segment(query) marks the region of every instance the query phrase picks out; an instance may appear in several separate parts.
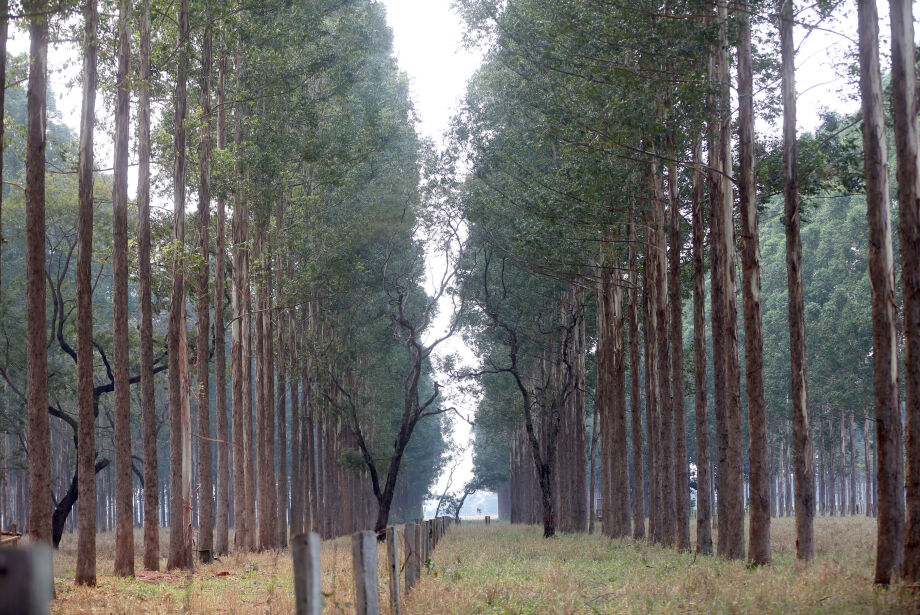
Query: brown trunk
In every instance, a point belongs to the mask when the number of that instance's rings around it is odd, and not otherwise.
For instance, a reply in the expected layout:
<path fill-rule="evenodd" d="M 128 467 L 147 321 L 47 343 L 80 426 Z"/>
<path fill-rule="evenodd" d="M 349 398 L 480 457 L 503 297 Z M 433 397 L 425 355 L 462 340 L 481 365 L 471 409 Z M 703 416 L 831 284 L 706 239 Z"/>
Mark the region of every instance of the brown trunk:
<path fill-rule="evenodd" d="M 722 196 L 723 184 L 721 175 L 723 150 L 719 142 L 721 122 L 719 109 L 722 104 L 722 97 L 714 94 L 709 97 L 713 111 L 709 119 L 708 134 L 708 150 L 709 154 L 708 171 L 710 210 L 711 322 L 714 383 L 726 383 L 726 367 L 724 343 L 724 311 L 721 307 L 725 299 L 724 276 L 718 273 L 724 269 L 724 247 L 721 240 L 723 220 Z M 725 524 L 725 505 L 727 500 L 723 491 L 727 434 L 725 424 L 726 386 L 715 386 L 714 391 L 714 409 L 716 428 L 716 443 L 717 463 L 714 475 L 714 494 L 718 495 L 717 504 L 717 552 L 722 555 L 725 551 L 725 540 L 728 534 Z M 714 50 L 710 55 L 708 70 L 712 88 L 719 88 L 720 60 L 724 55 Z"/>
<path fill-rule="evenodd" d="M 722 324 L 723 330 L 722 348 L 724 359 L 725 392 L 724 405 L 724 460 L 719 467 L 719 500 L 724 503 L 724 521 L 720 513 L 720 555 L 732 559 L 744 558 L 744 490 L 740 388 L 740 368 L 738 358 L 734 224 L 732 187 L 728 179 L 732 171 L 731 150 L 730 72 L 728 53 L 728 26 L 727 3 L 719 1 L 718 6 L 720 27 L 719 76 L 718 80 L 721 96 L 718 146 L 721 150 L 718 199 L 719 233 L 713 237 L 722 244 L 720 265 L 713 273 L 723 278 L 723 296 L 720 305 L 723 312 Z"/>
<path fill-rule="evenodd" d="M 636 257 L 636 236 L 633 224 L 629 224 L 627 233 L 629 238 L 628 257 L 629 280 L 627 286 L 627 325 L 629 332 L 630 403 L 632 447 L 633 477 L 632 500 L 633 538 L 637 540 L 645 538 L 645 510 L 643 456 L 642 411 L 640 369 L 640 354 L 637 306 L 638 294 L 637 289 L 638 277 Z"/>
<path fill-rule="evenodd" d="M 304 532 L 304 504 L 307 486 L 304 480 L 302 458 L 305 449 L 300 448 L 303 436 L 300 401 L 300 389 L 301 376 L 299 351 L 305 350 L 302 346 L 299 334 L 296 325 L 296 309 L 290 312 L 288 316 L 288 332 L 291 350 L 290 375 L 291 439 L 291 474 L 290 533 L 292 537 Z M 288 279 L 293 278 L 293 269 L 289 260 L 287 271 Z"/>
<path fill-rule="evenodd" d="M 131 466 L 131 439 L 128 310 L 127 224 L 128 138 L 130 111 L 130 42 L 128 28 L 130 5 L 126 0 L 120 0 L 118 23 L 117 84 L 115 115 L 115 152 L 113 184 L 113 354 L 115 423 L 116 533 L 114 572 L 116 576 L 134 576 L 133 508 L 133 486 Z"/>
<path fill-rule="evenodd" d="M 9 19 L 9 0 L 0 0 L 0 83 L 6 84 L 6 72 L 7 50 Z M 0 187 L 2 187 L 3 170 L 4 132 L 4 123 L 0 121 Z M 2 207 L 3 201 L 2 189 L 0 189 L 0 255 L 2 255 Z M 5 87 L 0 89 L 0 117 L 4 117 L 5 101 Z"/>
<path fill-rule="evenodd" d="M 667 246 L 666 217 L 667 198 L 664 191 L 662 174 L 653 163 L 652 170 L 655 196 L 654 227 L 655 249 L 654 256 L 655 278 L 655 310 L 654 317 L 656 321 L 656 365 L 658 389 L 659 441 L 660 480 L 662 494 L 661 509 L 662 513 L 661 541 L 666 547 L 675 545 L 676 521 L 675 465 L 674 414 L 671 387 L 671 350 L 668 302 Z"/>
<path fill-rule="evenodd" d="M 676 533 L 676 545 L 678 550 L 687 551 L 691 549 L 689 525 L 689 466 L 686 439 L 686 418 L 684 400 L 683 329 L 681 291 L 681 265 L 680 261 L 682 241 L 680 228 L 682 219 L 679 209 L 679 196 L 676 166 L 671 164 L 668 171 L 670 198 L 670 207 L 669 296 L 671 324 L 671 378 L 673 385 L 673 399 L 675 478 Z"/>
<path fill-rule="evenodd" d="M 257 508 L 258 550 L 266 550 L 272 548 L 272 540 L 270 514 L 273 510 L 270 503 L 270 491 L 274 486 L 269 486 L 267 465 L 269 461 L 266 455 L 267 451 L 265 384 L 265 356 L 264 345 L 265 291 L 263 233 L 264 221 L 257 223 L 253 239 L 253 259 L 256 267 L 255 282 L 256 291 L 254 304 L 253 333 L 254 375 L 256 410 L 256 439 L 258 443 L 257 460 L 258 481 Z"/>
<path fill-rule="evenodd" d="M 170 420 L 170 542 L 167 569 L 192 568 L 192 561 L 190 527 L 186 526 L 185 519 L 191 508 L 187 483 L 191 459 L 186 459 L 185 409 L 188 402 L 185 367 L 185 290 L 184 285 L 185 247 L 186 133 L 185 129 L 189 43 L 189 0 L 181 0 L 178 18 L 178 43 L 179 49 L 174 119 L 176 128 L 174 137 L 175 161 L 173 177 L 174 221 L 174 239 L 179 247 L 174 257 L 168 333 Z"/>
<path fill-rule="evenodd" d="M 211 446 L 209 392 L 209 357 L 210 317 L 209 308 L 210 246 L 209 232 L 210 220 L 210 160 L 211 138 L 210 77 L 211 70 L 212 36 L 210 26 L 206 25 L 203 33 L 201 51 L 200 97 L 201 111 L 201 134 L 199 149 L 198 256 L 201 260 L 197 277 L 197 338 L 196 345 L 197 379 L 198 447 L 198 494 L 199 504 L 198 513 L 199 531 L 198 544 L 199 558 L 202 563 L 210 563 L 213 555 L 213 485 L 211 461 Z M 215 305 L 219 305 L 220 299 L 215 296 Z"/>
<path fill-rule="evenodd" d="M 277 410 L 277 444 L 278 448 L 276 509 L 277 513 L 277 548 L 286 548 L 288 531 L 287 526 L 288 492 L 286 445 L 286 424 L 287 362 L 286 344 L 293 341 L 286 339 L 285 332 L 287 328 L 282 320 L 286 317 L 277 311 L 278 325 L 278 373 Z M 281 225 L 281 216 L 277 223 Z"/>
<path fill-rule="evenodd" d="M 78 519 L 79 531 L 75 582 L 79 585 L 96 585 L 96 539 L 95 418 L 93 398 L 93 370 L 94 362 L 92 340 L 93 317 L 92 308 L 93 218 L 94 213 L 93 190 L 94 142 L 98 14 L 96 0 L 88 0 L 84 6 L 83 100 L 82 104 L 78 175 L 79 187 L 78 246 L 76 277 L 77 293 L 77 365 L 78 435 L 77 458 L 78 493 L 84 495 L 80 502 Z"/>
<path fill-rule="evenodd" d="M 867 414 L 864 420 L 863 432 L 864 450 L 865 476 L 865 514 L 868 518 L 873 516 L 873 498 L 872 481 L 871 477 L 872 473 L 869 451 L 870 425 L 870 420 Z"/>
<path fill-rule="evenodd" d="M 149 0 L 145 0 L 140 14 L 140 30 L 138 96 L 138 182 L 137 195 L 138 217 L 138 280 L 140 347 L 140 385 L 143 443 L 143 460 L 144 476 L 148 478 L 144 486 L 144 546 L 143 565 L 146 570 L 159 570 L 159 548 L 157 430 L 153 366 L 151 267 L 150 192 L 150 81 L 151 25 Z"/>
<path fill-rule="evenodd" d="M 763 339 L 761 317 L 761 300 L 759 228 L 755 174 L 753 88 L 753 79 L 750 18 L 748 0 L 742 0 L 736 11 L 739 29 L 738 59 L 739 133 L 740 168 L 738 180 L 741 221 L 742 269 L 743 273 L 742 288 L 744 319 L 747 405 L 748 413 L 750 488 L 750 531 L 748 560 L 755 566 L 770 563 L 770 474 L 768 466 L 767 431 L 763 372 Z"/>
<path fill-rule="evenodd" d="M 906 468 L 906 521 L 903 574 L 907 583 L 917 583 L 920 579 L 920 167 L 918 127 L 918 103 L 912 3 L 908 0 L 889 0 L 891 19 L 892 56 L 891 93 L 897 154 L 897 171 L 899 218 L 899 235 L 902 259 L 904 340 L 905 354 Z"/>
<path fill-rule="evenodd" d="M 704 242 L 705 234 L 704 201 L 704 178 L 700 169 L 702 165 L 701 145 L 698 140 L 694 145 L 694 165 L 692 181 L 692 196 L 693 202 L 692 223 L 693 275 L 694 381 L 695 397 L 697 485 L 697 541 L 696 552 L 705 555 L 712 555 L 711 516 L 712 503 L 710 496 L 711 473 L 709 459 L 709 426 L 707 410 L 706 370 L 705 317 L 705 265 Z"/>
<path fill-rule="evenodd" d="M 248 499 L 247 442 L 246 433 L 248 429 L 246 419 L 249 402 L 244 392 L 248 390 L 247 375 L 243 365 L 248 356 L 245 341 L 248 337 L 249 317 L 245 302 L 247 279 L 245 275 L 247 248 L 247 212 L 241 191 L 237 190 L 233 196 L 233 210 L 232 231 L 233 245 L 231 261 L 232 269 L 231 316 L 231 396 L 234 496 L 234 548 L 238 551 L 249 551 L 253 520 L 249 515 Z M 235 148 L 240 149 L 242 142 L 242 107 L 237 105 L 234 116 L 235 130 L 234 140 Z M 235 62 L 237 70 L 241 70 L 239 55 Z M 236 171 L 239 176 L 241 171 L 239 162 Z"/>
<path fill-rule="evenodd" d="M 273 246 L 271 242 L 271 236 L 267 231 L 271 221 L 270 213 L 266 220 L 266 231 L 263 235 L 263 250 L 265 254 L 263 259 L 265 296 L 263 297 L 265 313 L 263 320 L 263 344 L 265 377 L 263 381 L 265 401 L 265 446 L 267 481 L 267 516 L 266 520 L 269 524 L 270 547 L 276 549 L 278 532 L 277 503 L 277 490 L 275 466 L 275 398 L 274 329 L 273 319 L 274 315 L 273 276 Z"/>
<path fill-rule="evenodd" d="M 878 50 L 878 16 L 874 0 L 858 0 L 860 73 L 866 188 L 869 228 L 869 274 L 872 288 L 873 352 L 878 461 L 878 527 L 875 583 L 888 584 L 894 576 L 899 575 L 904 561 L 904 474 L 901 449 L 901 421 L 899 404 L 897 342 L 897 309 L 888 198 L 888 164 L 884 112 Z M 913 244 L 907 243 L 902 248 L 905 276 L 920 275 L 916 269 L 908 273 L 907 249 L 918 246 L 915 235 Z M 902 216 L 915 210 L 915 201 L 901 209 Z M 905 309 L 905 326 L 910 327 L 912 314 Z M 908 292 L 908 281 L 905 277 L 905 299 Z M 907 335 L 908 345 L 917 343 Z M 916 116 L 916 107 L 908 112 Z M 913 73 L 912 63 L 906 70 Z"/>
<path fill-rule="evenodd" d="M 647 417 L 647 463 L 648 467 L 649 523 L 648 539 L 652 542 L 661 542 L 661 507 L 660 454 L 658 446 L 659 423 L 658 416 L 658 398 L 657 375 L 654 367 L 655 329 L 650 299 L 652 282 L 649 277 L 654 268 L 650 258 L 646 258 L 644 265 L 644 312 L 643 316 L 644 334 L 644 352 Z"/>
<path fill-rule="evenodd" d="M 230 447 L 228 443 L 234 441 L 228 425 L 226 402 L 226 360 L 225 345 L 226 333 L 224 319 L 224 299 L 226 268 L 226 242 L 225 229 L 226 223 L 225 200 L 222 194 L 217 201 L 217 235 L 214 301 L 215 375 L 216 394 L 217 438 L 225 440 L 218 443 L 217 454 L 218 469 L 217 476 L 217 510 L 215 530 L 215 550 L 219 553 L 229 553 L 229 459 Z M 225 86 L 226 58 L 223 54 L 219 61 L 218 105 L 217 122 L 217 146 L 222 152 L 225 148 L 225 106 L 224 102 Z"/>
<path fill-rule="evenodd" d="M 26 295 L 27 346 L 28 464 L 28 531 L 33 543 L 51 543 L 52 535 L 50 508 L 52 500 L 51 486 L 50 433 L 48 406 L 48 379 L 46 341 L 45 268 L 45 182 L 47 62 L 49 6 L 45 0 L 29 0 L 24 5 L 25 12 L 32 15 L 29 20 L 30 42 L 29 71 L 27 97 L 26 178 Z"/>
<path fill-rule="evenodd" d="M 780 17 L 780 38 L 782 62 L 783 131 L 784 135 L 783 159 L 786 241 L 786 261 L 788 281 L 788 299 L 790 338 L 791 388 L 793 412 L 794 471 L 795 479 L 796 551 L 798 559 L 810 562 L 814 557 L 815 479 L 813 445 L 811 441 L 808 412 L 807 371 L 805 327 L 801 264 L 801 239 L 800 235 L 801 217 L 797 176 L 796 107 L 793 27 L 793 0 L 782 0 Z"/>

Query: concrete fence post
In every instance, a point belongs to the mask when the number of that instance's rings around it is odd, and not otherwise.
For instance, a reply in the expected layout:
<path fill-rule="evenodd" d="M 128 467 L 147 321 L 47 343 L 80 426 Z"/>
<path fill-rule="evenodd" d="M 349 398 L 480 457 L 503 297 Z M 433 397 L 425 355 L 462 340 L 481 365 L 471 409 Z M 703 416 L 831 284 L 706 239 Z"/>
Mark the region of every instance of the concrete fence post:
<path fill-rule="evenodd" d="M 314 532 L 299 534 L 292 539 L 291 547 L 293 562 L 296 615 L 322 615 L 322 597 L 320 585 L 320 536 Z"/>

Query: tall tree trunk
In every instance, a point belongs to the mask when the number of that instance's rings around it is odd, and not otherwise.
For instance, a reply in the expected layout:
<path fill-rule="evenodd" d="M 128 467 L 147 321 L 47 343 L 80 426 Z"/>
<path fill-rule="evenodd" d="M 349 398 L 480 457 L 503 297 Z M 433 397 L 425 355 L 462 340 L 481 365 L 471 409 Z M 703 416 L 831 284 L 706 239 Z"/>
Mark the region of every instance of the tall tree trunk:
<path fill-rule="evenodd" d="M 276 475 L 277 479 L 277 489 L 276 504 L 277 524 L 276 524 L 278 548 L 285 548 L 287 544 L 288 527 L 287 522 L 288 500 L 288 491 L 286 443 L 286 425 L 287 361 L 286 344 L 293 340 L 286 340 L 285 332 L 287 328 L 283 322 L 284 316 L 279 310 L 275 315 L 278 319 L 277 333 L 278 337 L 278 371 L 277 410 L 277 436 L 278 458 Z M 277 223 L 281 226 L 281 215 Z"/>
<path fill-rule="evenodd" d="M 638 276 L 635 245 L 636 237 L 634 225 L 629 223 L 627 233 L 629 240 L 627 257 L 628 263 L 629 281 L 627 285 L 627 325 L 629 332 L 630 403 L 633 471 L 633 497 L 632 502 L 633 538 L 637 540 L 645 538 L 645 510 L 643 456 L 642 415 L 639 333 L 637 307 L 638 294 L 637 290 Z"/>
<path fill-rule="evenodd" d="M 724 276 L 718 273 L 725 269 L 723 243 L 720 239 L 723 233 L 722 182 L 721 175 L 723 149 L 720 145 L 719 138 L 721 125 L 720 108 L 723 102 L 721 96 L 712 93 L 710 97 L 711 113 L 708 122 L 708 169 L 710 212 L 711 326 L 714 382 L 726 383 L 726 366 L 724 342 L 724 311 L 721 307 L 725 300 Z M 717 471 L 714 478 L 717 512 L 717 553 L 725 553 L 725 541 L 729 533 L 725 526 L 727 498 L 723 492 L 727 433 L 725 427 L 726 387 L 717 385 L 714 389 L 714 409 L 716 428 Z M 710 55 L 708 66 L 709 79 L 713 90 L 720 89 L 720 59 L 724 56 L 714 49 Z"/>
<path fill-rule="evenodd" d="M 674 433 L 674 413 L 671 386 L 671 351 L 668 299 L 668 281 L 666 216 L 667 198 L 664 190 L 662 172 L 657 170 L 653 164 L 652 175 L 655 188 L 654 234 L 655 240 L 655 286 L 656 352 L 660 429 L 659 444 L 661 468 L 660 479 L 663 499 L 661 503 L 662 513 L 661 539 L 664 546 L 674 546 L 676 538 L 676 497 L 675 484 L 676 468 Z"/>
<path fill-rule="evenodd" d="M 27 99 L 27 129 L 25 162 L 26 176 L 25 201 L 26 249 L 27 391 L 28 421 L 28 530 L 33 543 L 51 543 L 52 533 L 50 506 L 52 499 L 51 486 L 50 431 L 48 407 L 48 376 L 46 342 L 45 267 L 45 176 L 47 56 L 50 9 L 47 0 L 28 0 L 24 5 L 25 12 L 29 14 L 30 48 Z"/>
<path fill-rule="evenodd" d="M 98 13 L 96 0 L 87 0 L 84 5 L 83 93 L 78 171 L 79 212 L 77 233 L 78 245 L 76 278 L 77 294 L 77 379 L 78 422 L 77 471 L 78 493 L 83 495 L 79 509 L 79 531 L 75 582 L 79 585 L 96 586 L 96 553 L 95 416 L 93 398 L 93 373 L 94 361 L 92 341 L 93 316 L 92 306 L 93 220 L 94 212 L 93 187 L 94 143 Z"/>
<path fill-rule="evenodd" d="M 870 425 L 870 421 L 868 413 L 864 420 L 863 432 L 864 452 L 865 474 L 865 514 L 868 518 L 873 516 L 872 475 L 869 451 Z"/>
<path fill-rule="evenodd" d="M 186 422 L 185 409 L 188 405 L 185 366 L 185 331 L 185 207 L 186 163 L 186 138 L 185 121 L 187 109 L 187 83 L 189 59 L 189 0 L 180 0 L 178 19 L 178 62 L 174 117 L 175 125 L 174 145 L 175 161 L 173 173 L 174 237 L 177 246 L 173 263 L 171 299 L 170 303 L 168 359 L 169 364 L 170 432 L 170 541 L 167 569 L 192 567 L 190 524 L 186 521 L 192 509 L 188 484 L 191 459 L 185 459 Z"/>
<path fill-rule="evenodd" d="M 692 221 L 693 279 L 694 372 L 697 481 L 697 554 L 712 555 L 711 516 L 712 503 L 710 497 L 711 472 L 709 458 L 709 426 L 707 410 L 705 322 L 705 269 L 704 238 L 705 234 L 704 201 L 704 179 L 701 171 L 702 165 L 701 144 L 698 139 L 694 146 L 694 166 L 692 180 L 692 198 L 693 202 Z"/>
<path fill-rule="evenodd" d="M 300 400 L 300 389 L 301 376 L 300 363 L 302 359 L 299 353 L 304 351 L 296 324 L 296 309 L 292 309 L 288 316 L 288 332 L 291 350 L 290 375 L 291 439 L 291 476 L 290 533 L 292 537 L 304 533 L 304 504 L 307 486 L 304 480 L 302 457 L 305 453 L 301 446 L 303 439 Z M 293 268 L 289 259 L 287 269 L 288 280 L 293 277 Z"/>
<path fill-rule="evenodd" d="M 210 322 L 209 305 L 210 241 L 209 237 L 210 215 L 210 166 L 211 132 L 210 82 L 212 56 L 212 32 L 210 26 L 206 25 L 203 33 L 201 49 L 200 97 L 201 111 L 201 136 L 199 146 L 198 256 L 201 260 L 197 277 L 197 341 L 196 345 L 197 379 L 199 508 L 198 512 L 199 528 L 198 550 L 201 563 L 210 563 L 213 553 L 213 480 L 212 476 L 209 395 L 209 354 Z M 220 297 L 215 296 L 215 306 L 221 305 Z"/>
<path fill-rule="evenodd" d="M 744 315 L 746 386 L 748 414 L 750 485 L 750 502 L 749 561 L 755 565 L 768 564 L 771 559 L 770 534 L 770 474 L 768 466 L 767 429 L 763 372 L 763 340 L 761 316 L 761 298 L 759 232 L 755 170 L 755 158 L 751 29 L 748 0 L 744 0 L 736 7 L 739 31 L 738 54 L 739 139 L 740 169 L 738 179 L 741 221 L 742 265 L 743 276 L 742 287 Z"/>
<path fill-rule="evenodd" d="M 0 82 L 4 87 L 0 88 L 0 120 L 5 116 L 5 97 L 6 75 L 7 47 L 9 20 L 9 0 L 0 0 Z M 0 257 L 2 254 L 2 214 L 3 196 L 2 191 L 4 139 L 4 122 L 0 121 Z"/>
<path fill-rule="evenodd" d="M 218 553 L 229 553 L 229 490 L 230 486 L 229 467 L 230 442 L 234 440 L 228 424 L 226 401 L 226 352 L 225 348 L 226 332 L 224 318 L 224 301 L 226 270 L 226 207 L 225 198 L 221 193 L 217 200 L 217 236 L 215 274 L 214 307 L 215 370 L 217 429 L 218 439 L 225 440 L 218 443 L 217 454 L 218 469 L 217 476 L 217 510 L 215 532 L 215 548 Z M 226 143 L 225 84 L 226 56 L 222 54 L 219 60 L 219 67 L 217 127 L 217 147 L 222 153 L 225 149 Z"/>
<path fill-rule="evenodd" d="M 900 573 L 904 558 L 904 474 L 901 449 L 901 421 L 899 403 L 897 345 L 897 322 L 892 245 L 889 217 L 888 184 L 888 165 L 882 88 L 878 52 L 878 18 L 875 0 L 859 0 L 857 4 L 859 32 L 860 82 L 862 102 L 863 136 L 869 230 L 869 274 L 872 288 L 873 354 L 878 461 L 878 526 L 875 583 L 887 584 Z M 901 254 L 918 245 L 908 238 Z M 916 201 L 901 209 L 902 217 L 907 211 L 914 212 Z M 910 326 L 911 313 L 905 311 L 905 326 Z M 908 274 L 906 259 L 904 265 L 905 275 L 920 275 L 916 270 Z M 913 74 L 914 68 L 912 64 L 905 69 Z M 912 107 L 908 112 L 916 116 L 916 108 Z M 908 282 L 905 278 L 905 299 Z M 908 344 L 916 343 L 908 337 Z"/>
<path fill-rule="evenodd" d="M 720 541 L 724 548 L 719 554 L 731 559 L 744 558 L 744 490 L 740 388 L 740 369 L 738 356 L 734 229 L 732 188 L 728 180 L 732 171 L 731 156 L 731 134 L 730 77 L 728 51 L 728 26 L 727 3 L 720 0 L 718 4 L 720 27 L 719 73 L 720 101 L 720 121 L 718 145 L 721 149 L 718 199 L 719 235 L 714 235 L 721 244 L 721 266 L 714 275 L 723 277 L 723 297 L 719 305 L 722 312 L 725 387 L 724 410 L 725 459 L 719 468 L 719 500 L 724 502 L 725 519 L 720 518 L 720 527 L 725 533 L 724 542 L 720 532 Z"/>
<path fill-rule="evenodd" d="M 670 206 L 669 296 L 671 327 L 670 333 L 671 353 L 671 378 L 673 385 L 673 395 L 672 400 L 674 428 L 675 486 L 676 523 L 676 546 L 679 551 L 688 551 L 691 547 L 690 542 L 689 519 L 690 512 L 689 497 L 689 468 L 686 438 L 686 417 L 684 399 L 683 330 L 681 291 L 681 266 L 680 262 L 682 241 L 680 228 L 682 219 L 679 209 L 680 204 L 676 166 L 671 164 L 668 171 Z"/>
<path fill-rule="evenodd" d="M 239 189 L 233 195 L 233 216 L 232 225 L 233 247 L 232 253 L 231 334 L 231 395 L 234 495 L 234 548 L 238 551 L 249 550 L 253 519 L 249 515 L 248 497 L 247 466 L 249 462 L 246 433 L 249 429 L 246 419 L 249 402 L 246 393 L 249 388 L 244 361 L 249 360 L 245 341 L 248 337 L 249 317 L 245 301 L 247 280 L 245 275 L 247 248 L 247 220 L 246 203 Z M 238 154 L 242 143 L 242 108 L 238 103 L 234 115 L 234 144 Z M 241 61 L 239 53 L 235 60 L 236 70 L 241 71 Z M 236 167 L 237 176 L 241 174 L 241 163 L 238 157 Z"/>
<path fill-rule="evenodd" d="M 263 344 L 265 377 L 263 381 L 265 389 L 265 436 L 268 507 L 266 511 L 269 524 L 270 547 L 276 549 L 278 532 L 277 503 L 277 490 L 275 466 L 275 387 L 274 325 L 273 250 L 272 235 L 267 232 L 270 227 L 271 215 L 269 212 L 266 222 L 265 231 L 263 235 L 265 293 L 263 307 L 265 311 L 263 322 Z"/>
<path fill-rule="evenodd" d="M 645 364 L 647 444 L 648 448 L 647 459 L 649 482 L 649 526 L 648 539 L 654 543 L 661 543 L 661 471 L 659 443 L 658 391 L 655 365 L 656 331 L 653 314 L 653 302 L 651 298 L 654 282 L 649 276 L 653 277 L 654 266 L 651 259 L 646 256 L 643 276 L 644 288 L 643 297 L 644 312 L 643 316 L 644 334 L 644 356 Z"/>
<path fill-rule="evenodd" d="M 902 262 L 905 369 L 906 455 L 906 489 L 907 511 L 903 573 L 906 583 L 920 582 L 920 166 L 918 126 L 918 103 L 912 3 L 908 0 L 889 0 L 891 18 L 892 64 L 891 82 L 895 140 L 897 149 L 897 171 L 900 241 Z"/>
<path fill-rule="evenodd" d="M 140 347 L 140 377 L 144 476 L 148 478 L 144 486 L 144 546 L 143 565 L 146 570 L 159 570 L 159 553 L 157 427 L 153 365 L 150 200 L 150 159 L 151 153 L 150 130 L 151 31 L 150 0 L 144 0 L 140 17 L 140 30 L 138 96 L 138 182 L 137 195 L 138 217 L 138 279 Z"/>
<path fill-rule="evenodd" d="M 115 411 L 115 424 L 116 534 L 114 572 L 116 576 L 134 576 L 133 507 L 133 485 L 131 465 L 131 438 L 128 311 L 127 220 L 128 143 L 130 111 L 130 43 L 128 28 L 131 8 L 127 0 L 120 0 L 118 22 L 117 83 L 115 114 L 115 152 L 113 184 L 113 356 Z"/>
<path fill-rule="evenodd" d="M 788 297 L 791 369 L 791 391 L 793 406 L 793 425 L 797 559 L 811 561 L 814 557 L 814 528 L 815 488 L 814 457 L 809 425 L 808 406 L 806 344 L 801 262 L 801 239 L 800 234 L 801 218 L 797 174 L 796 105 L 793 27 L 793 0 L 782 0 L 780 12 L 780 38 L 782 67 L 783 129 L 783 166 L 786 238 L 786 261 L 788 281 Z"/>

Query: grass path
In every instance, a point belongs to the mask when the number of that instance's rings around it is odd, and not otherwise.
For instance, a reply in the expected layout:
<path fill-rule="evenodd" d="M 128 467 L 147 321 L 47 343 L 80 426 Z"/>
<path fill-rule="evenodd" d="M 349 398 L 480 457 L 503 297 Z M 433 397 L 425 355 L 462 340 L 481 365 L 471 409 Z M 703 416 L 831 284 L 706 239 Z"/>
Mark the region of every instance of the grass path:
<path fill-rule="evenodd" d="M 565 535 L 546 542 L 539 528 L 494 524 L 469 523 L 451 529 L 432 557 L 430 569 L 405 604 L 406 615 L 658 613 L 831 613 L 920 613 L 920 602 L 913 602 L 900 590 L 881 591 L 872 586 L 875 521 L 859 518 L 817 519 L 817 562 L 803 567 L 794 560 L 794 528 L 791 520 L 773 520 L 774 565 L 751 570 L 743 563 L 701 558 L 629 541 L 613 541 L 594 535 Z M 73 585 L 75 536 L 67 536 L 55 560 L 57 599 L 53 613 L 192 613 L 293 614 L 293 594 L 290 555 L 286 552 L 230 556 L 191 575 L 139 574 L 135 580 L 111 577 L 112 535 L 101 535 L 99 546 L 99 588 L 78 588 Z M 350 542 L 346 538 L 323 543 L 323 586 L 328 614 L 353 614 Z M 380 603 L 386 609 L 388 593 L 380 552 Z"/>

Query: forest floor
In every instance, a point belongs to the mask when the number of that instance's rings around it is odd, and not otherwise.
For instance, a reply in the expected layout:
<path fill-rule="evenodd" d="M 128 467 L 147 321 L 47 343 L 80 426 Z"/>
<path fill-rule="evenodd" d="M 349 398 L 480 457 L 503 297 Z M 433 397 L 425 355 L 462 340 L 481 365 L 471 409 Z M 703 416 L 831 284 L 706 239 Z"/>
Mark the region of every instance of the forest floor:
<path fill-rule="evenodd" d="M 473 523 L 451 528 L 432 556 L 429 571 L 407 599 L 403 612 L 408 615 L 475 614 L 716 613 L 918 613 L 920 604 L 898 587 L 882 591 L 871 584 L 875 551 L 875 520 L 860 517 L 816 519 L 816 562 L 808 567 L 797 564 L 794 555 L 794 524 L 790 518 L 772 521 L 773 565 L 753 570 L 742 563 L 684 554 L 631 541 L 614 541 L 591 535 L 563 535 L 545 542 L 539 527 Z M 113 536 L 106 534 L 99 537 L 99 587 L 94 589 L 73 586 L 76 536 L 67 535 L 55 560 L 57 599 L 53 613 L 293 613 L 294 606 L 290 555 L 286 552 L 226 556 L 210 566 L 197 568 L 193 574 L 143 573 L 139 567 L 135 580 L 111 577 Z M 353 614 L 350 542 L 346 539 L 323 542 L 323 589 L 327 613 Z M 384 613 L 388 613 L 388 589 L 380 556 L 380 602 Z"/>

